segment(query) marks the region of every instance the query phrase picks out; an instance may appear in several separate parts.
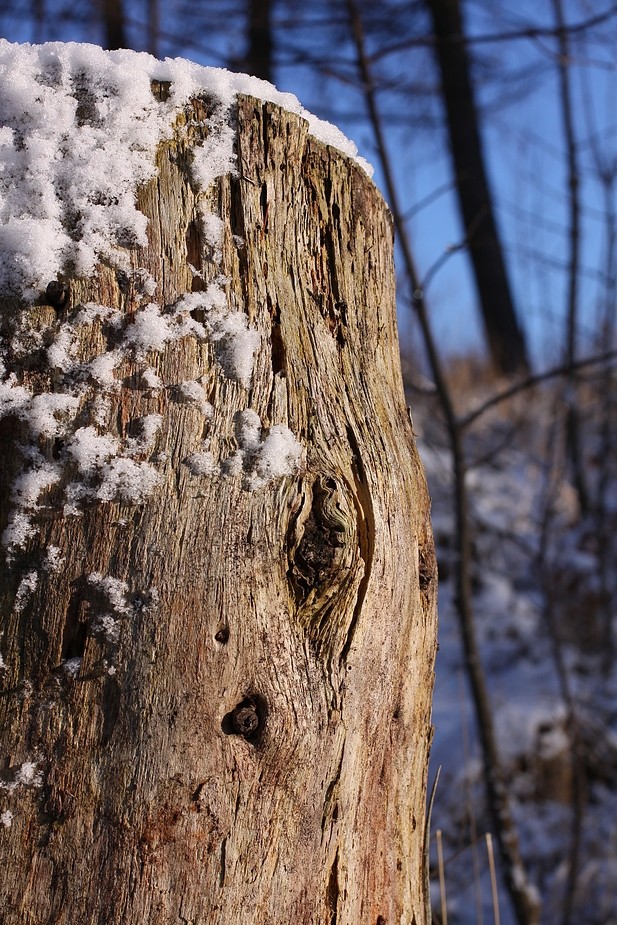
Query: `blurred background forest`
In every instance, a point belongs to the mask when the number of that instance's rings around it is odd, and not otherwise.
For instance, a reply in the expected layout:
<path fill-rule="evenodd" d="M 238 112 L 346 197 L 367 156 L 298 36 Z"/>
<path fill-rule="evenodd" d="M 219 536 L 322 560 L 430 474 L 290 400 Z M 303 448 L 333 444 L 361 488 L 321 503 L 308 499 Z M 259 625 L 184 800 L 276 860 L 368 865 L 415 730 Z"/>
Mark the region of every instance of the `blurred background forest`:
<path fill-rule="evenodd" d="M 617 600 L 617 454 L 615 372 L 617 357 L 617 3 L 595 0 L 312 0 L 0 0 L 0 34 L 11 41 L 76 41 L 136 49 L 251 73 L 296 94 L 308 109 L 343 128 L 375 168 L 375 178 L 392 210 L 396 234 L 399 323 L 408 400 L 431 488 L 440 573 L 440 630 L 431 779 L 442 768 L 432 810 L 431 873 L 434 923 L 617 924 L 617 673 L 615 667 L 615 604 Z"/>

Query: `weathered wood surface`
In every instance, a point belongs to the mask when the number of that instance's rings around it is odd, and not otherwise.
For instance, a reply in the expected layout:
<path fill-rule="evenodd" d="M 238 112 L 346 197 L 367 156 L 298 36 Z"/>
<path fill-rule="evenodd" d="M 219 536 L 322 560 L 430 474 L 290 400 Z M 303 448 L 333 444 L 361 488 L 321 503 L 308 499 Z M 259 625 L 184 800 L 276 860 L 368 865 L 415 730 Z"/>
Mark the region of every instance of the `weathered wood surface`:
<path fill-rule="evenodd" d="M 262 335 L 250 390 L 225 375 L 209 344 L 187 334 L 146 359 L 126 358 L 115 373 L 121 387 L 106 396 L 104 429 L 125 438 L 147 414 L 162 414 L 163 425 L 146 455 L 162 479 L 143 504 L 89 502 L 80 517 L 64 514 L 66 473 L 35 517 L 35 534 L 2 575 L 0 811 L 12 813 L 11 826 L 0 827 L 0 922 L 4 925 L 207 925 L 411 925 L 424 923 L 423 828 L 435 638 L 436 577 L 426 488 L 403 396 L 395 322 L 392 232 L 389 214 L 375 187 L 357 165 L 309 137 L 304 121 L 271 105 L 241 97 L 238 106 L 238 176 L 219 180 L 204 198 L 225 225 L 222 255 L 206 246 L 187 164 L 202 135 L 203 102 L 181 120 L 177 139 L 160 148 L 159 177 L 140 192 L 139 205 L 149 219 L 149 246 L 131 251 L 132 266 L 148 269 L 158 284 L 152 300 L 168 306 L 223 273 L 227 295 Z M 230 458 L 236 446 L 237 413 L 249 407 L 268 425 L 285 423 L 307 450 L 301 471 L 251 491 L 243 474 L 196 475 L 186 463 L 208 435 L 215 460 Z M 69 302 L 60 312 L 44 304 L 27 310 L 29 328 L 53 343 L 61 322 L 90 300 L 131 313 L 145 301 L 129 277 L 102 266 L 95 280 L 70 280 Z M 8 521 L 11 484 L 19 471 L 23 425 L 9 416 L 3 420 L 2 524 Z M 15 374 L 35 390 L 54 389 L 54 376 L 39 352 L 15 357 Z M 113 348 L 113 332 L 96 320 L 79 328 L 79 357 L 86 361 Z M 176 387 L 201 378 L 214 412 L 210 419 Z M 154 367 L 165 387 L 154 391 L 139 376 L 146 364 Z M 61 569 L 41 568 L 48 547 L 60 548 Z M 95 574 L 125 582 L 119 602 Z M 101 616 L 111 610 L 118 639 L 100 632 Z M 4 336 L 17 328 L 15 307 L 4 306 Z M 61 439 L 41 444 L 49 458 L 64 459 Z M 16 773 L 35 762 L 34 781 L 17 783 Z M 23 578 L 35 570 L 37 587 L 25 596 Z M 80 656 L 75 678 L 61 666 Z M 84 407 L 79 426 L 92 423 L 94 412 Z"/>

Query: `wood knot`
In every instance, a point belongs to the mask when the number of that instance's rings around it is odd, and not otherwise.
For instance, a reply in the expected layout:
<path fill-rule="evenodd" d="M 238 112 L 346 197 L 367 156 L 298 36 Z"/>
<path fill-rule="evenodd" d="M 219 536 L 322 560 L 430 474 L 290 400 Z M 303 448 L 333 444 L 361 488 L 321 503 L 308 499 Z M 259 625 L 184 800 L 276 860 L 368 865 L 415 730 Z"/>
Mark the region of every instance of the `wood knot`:
<path fill-rule="evenodd" d="M 321 476 L 314 482 L 306 499 L 304 507 L 291 527 L 291 533 L 288 540 L 290 567 L 289 572 L 296 597 L 300 603 L 305 601 L 312 590 L 336 579 L 344 557 L 344 553 L 352 531 L 351 517 L 341 488 L 333 477 Z"/>

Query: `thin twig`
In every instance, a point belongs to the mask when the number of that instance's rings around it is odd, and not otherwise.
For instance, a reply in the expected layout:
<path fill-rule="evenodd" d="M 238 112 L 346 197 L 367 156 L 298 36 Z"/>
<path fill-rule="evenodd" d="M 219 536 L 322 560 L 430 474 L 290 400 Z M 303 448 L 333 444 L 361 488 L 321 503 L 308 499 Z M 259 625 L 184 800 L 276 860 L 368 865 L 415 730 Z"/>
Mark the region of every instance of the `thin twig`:
<path fill-rule="evenodd" d="M 471 839 L 472 861 L 474 876 L 474 890 L 476 906 L 476 925 L 483 925 L 482 886 L 480 872 L 480 861 L 478 849 L 478 831 L 470 775 L 466 772 L 465 777 L 467 804 Z M 469 732 L 465 707 L 465 700 L 464 679 L 461 671 L 458 675 L 459 687 L 459 699 L 461 715 L 461 727 L 463 747 L 463 758 L 466 771 L 470 768 L 471 760 L 471 752 L 469 742 Z"/>
<path fill-rule="evenodd" d="M 439 883 L 440 895 L 440 903 L 441 921 L 442 925 L 447 925 L 447 906 L 444 865 L 442 839 L 442 833 L 439 828 L 436 832 Z"/>
<path fill-rule="evenodd" d="M 512 30 L 501 32 L 476 35 L 457 35 L 450 38 L 451 43 L 464 44 L 468 46 L 506 42 L 514 40 L 526 40 L 547 37 L 553 38 L 559 35 L 559 29 L 552 27 L 529 26 L 518 30 Z M 373 64 L 389 55 L 415 47 L 430 47 L 436 45 L 436 38 L 431 34 L 425 34 L 411 37 L 394 43 L 379 50 L 367 58 L 369 64 Z M 568 25 L 568 33 L 572 35 L 584 32 L 606 22 L 617 15 L 617 4 L 612 4 L 608 9 L 587 19 Z"/>
<path fill-rule="evenodd" d="M 569 374 L 573 369 L 578 371 L 590 366 L 610 362 L 617 359 L 617 350 L 612 350 L 579 360 L 572 364 L 567 363 L 550 369 L 542 373 L 531 375 L 527 377 L 489 398 L 478 407 L 463 417 L 459 419 L 459 426 L 465 429 L 467 428 L 490 409 L 522 392 L 548 380 Z"/>
<path fill-rule="evenodd" d="M 486 843 L 488 858 L 490 875 L 493 910 L 494 925 L 500 925 L 500 918 L 499 899 L 497 885 L 494 854 L 492 841 L 492 837 L 490 833 L 486 833 Z"/>
<path fill-rule="evenodd" d="M 436 792 L 442 766 L 438 766 L 431 790 L 427 811 L 425 824 L 424 847 L 424 868 L 425 890 L 425 916 L 427 925 L 430 925 L 432 919 L 430 895 L 430 853 L 431 831 L 431 823 L 432 813 Z"/>
<path fill-rule="evenodd" d="M 548 572 L 548 551 L 550 526 L 554 513 L 562 468 L 559 464 L 559 453 L 563 450 L 559 435 L 559 416 L 555 414 L 549 431 L 544 478 L 544 487 L 542 491 L 543 507 L 540 518 L 539 545 L 536 566 L 544 591 L 544 615 L 547 623 L 552 657 L 566 714 L 566 726 L 569 742 L 572 779 L 572 805 L 571 836 L 569 848 L 562 920 L 564 925 L 571 919 L 582 844 L 582 833 L 586 801 L 586 774 L 582 746 L 582 738 L 578 710 L 567 667 L 557 612 L 552 578 Z"/>

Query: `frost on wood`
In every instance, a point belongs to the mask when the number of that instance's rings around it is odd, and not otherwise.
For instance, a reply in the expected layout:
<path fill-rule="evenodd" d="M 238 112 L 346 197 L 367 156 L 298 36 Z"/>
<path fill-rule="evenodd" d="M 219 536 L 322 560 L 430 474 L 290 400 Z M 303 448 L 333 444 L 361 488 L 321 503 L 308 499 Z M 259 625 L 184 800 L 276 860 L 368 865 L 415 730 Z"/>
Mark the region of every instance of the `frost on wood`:
<path fill-rule="evenodd" d="M 424 923 L 423 824 L 435 633 L 435 572 L 426 490 L 403 397 L 395 322 L 391 225 L 386 207 L 348 142 L 265 83 L 187 64 L 75 46 L 16 47 L 0 43 L 4 85 L 0 197 L 5 225 L 0 356 L 0 432 L 6 452 L 0 475 L 0 529 L 8 566 L 0 575 L 0 706 L 2 766 L 0 773 L 0 903 L 7 925 L 65 919 L 90 925 L 166 925 L 177 920 L 212 925 Z"/>

